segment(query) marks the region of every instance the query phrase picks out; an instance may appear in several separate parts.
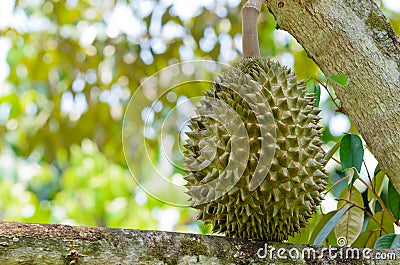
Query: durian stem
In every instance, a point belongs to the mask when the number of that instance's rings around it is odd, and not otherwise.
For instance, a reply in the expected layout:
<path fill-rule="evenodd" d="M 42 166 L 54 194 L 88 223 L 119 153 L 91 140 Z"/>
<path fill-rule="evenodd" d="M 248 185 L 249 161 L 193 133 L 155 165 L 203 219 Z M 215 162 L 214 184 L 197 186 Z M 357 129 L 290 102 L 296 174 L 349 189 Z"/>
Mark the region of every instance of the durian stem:
<path fill-rule="evenodd" d="M 243 6 L 241 11 L 242 17 L 242 38 L 243 58 L 256 57 L 260 57 L 260 53 L 258 37 L 258 31 L 257 22 L 259 14 L 261 10 L 262 0 L 248 0 Z"/>

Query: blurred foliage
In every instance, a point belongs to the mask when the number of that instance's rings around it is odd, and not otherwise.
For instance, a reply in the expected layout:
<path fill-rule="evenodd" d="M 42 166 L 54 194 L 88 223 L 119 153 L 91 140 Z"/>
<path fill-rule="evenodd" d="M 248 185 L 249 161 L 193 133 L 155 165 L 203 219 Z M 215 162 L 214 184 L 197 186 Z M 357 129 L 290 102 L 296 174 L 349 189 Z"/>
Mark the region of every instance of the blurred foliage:
<path fill-rule="evenodd" d="M 134 0 L 130 1 L 98 0 L 19 0 L 10 2 L 8 15 L 5 10 L 0 16 L 0 48 L 6 51 L 6 64 L 0 61 L 0 68 L 6 79 L 0 82 L 0 191 L 0 220 L 57 223 L 199 232 L 206 233 L 211 229 L 195 221 L 195 212 L 189 208 L 171 206 L 146 194 L 132 178 L 124 156 L 122 140 L 123 117 L 131 97 L 139 86 L 149 77 L 168 66 L 183 61 L 207 59 L 233 64 L 241 57 L 241 28 L 240 15 L 241 1 L 200 1 Z M 260 19 L 260 44 L 262 55 L 274 58 L 294 68 L 300 78 L 321 78 L 322 74 L 298 43 L 288 34 L 275 28 L 273 17 L 265 7 Z M 333 130 L 331 120 L 338 117 L 341 123 L 350 123 L 344 115 L 335 113 L 335 105 L 322 90 L 321 99 L 323 138 L 327 149 L 340 140 L 343 132 L 357 133 L 353 125 L 340 132 Z M 182 95 L 190 98 L 201 94 L 201 90 L 178 89 L 160 98 L 163 109 L 154 114 L 153 126 L 163 121 L 170 110 L 176 107 Z M 161 164 L 160 154 L 163 148 L 158 140 L 148 139 L 146 146 L 154 163 Z M 137 156 L 129 165 L 140 172 L 140 177 L 146 178 L 149 170 L 144 166 L 145 155 L 137 150 Z M 141 114 L 145 106 L 135 106 L 138 116 L 130 121 L 138 138 L 143 137 Z M 400 14 L 384 9 L 396 32 L 400 32 Z M 340 164 L 329 167 L 332 183 L 343 177 Z M 182 171 L 173 169 L 168 175 L 181 177 Z M 339 190 L 333 190 L 338 197 L 345 185 Z M 179 134 L 179 128 L 169 134 Z"/>

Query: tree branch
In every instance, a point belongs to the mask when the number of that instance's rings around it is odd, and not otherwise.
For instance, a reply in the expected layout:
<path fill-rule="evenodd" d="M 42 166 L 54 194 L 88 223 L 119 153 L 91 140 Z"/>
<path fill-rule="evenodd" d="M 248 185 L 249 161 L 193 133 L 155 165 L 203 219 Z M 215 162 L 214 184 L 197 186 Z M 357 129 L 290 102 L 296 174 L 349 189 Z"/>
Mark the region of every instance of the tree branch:
<path fill-rule="evenodd" d="M 242 239 L 234 239 L 225 237 L 154 231 L 145 231 L 59 225 L 51 225 L 2 222 L 0 226 L 0 264 L 4 265 L 17 264 L 41 265 L 76 264 L 98 265 L 117 264 L 200 264 L 204 265 L 219 264 L 329 264 L 364 264 L 368 261 L 362 257 L 363 250 L 357 250 L 360 255 L 359 258 L 354 257 L 338 256 L 339 248 L 333 247 L 331 253 L 336 253 L 336 257 L 331 257 L 326 247 L 317 246 L 295 245 L 272 242 L 251 241 Z M 400 259 L 400 249 L 380 250 L 369 251 L 369 257 L 374 257 L 378 252 L 393 255 L 392 260 L 376 260 L 374 264 L 393 264 L 393 258 Z M 300 258 L 296 259 L 288 255 L 295 255 L 296 251 L 306 253 L 304 259 Z M 284 249 L 279 255 L 277 250 Z M 347 248 L 343 248 L 343 254 L 345 252 Z M 354 253 L 355 249 L 349 252 Z"/>
<path fill-rule="evenodd" d="M 325 75 L 344 74 L 351 80 L 347 89 L 333 85 L 336 94 L 342 103 L 344 111 L 354 123 L 371 151 L 379 162 L 382 169 L 390 178 L 396 189 L 400 192 L 400 78 L 399 72 L 400 62 L 400 49 L 398 38 L 377 5 L 371 0 L 355 0 L 339 1 L 321 0 L 317 1 L 301 0 L 266 0 L 267 7 L 274 16 L 278 27 L 289 32 L 303 46 L 307 53 L 319 66 Z"/>

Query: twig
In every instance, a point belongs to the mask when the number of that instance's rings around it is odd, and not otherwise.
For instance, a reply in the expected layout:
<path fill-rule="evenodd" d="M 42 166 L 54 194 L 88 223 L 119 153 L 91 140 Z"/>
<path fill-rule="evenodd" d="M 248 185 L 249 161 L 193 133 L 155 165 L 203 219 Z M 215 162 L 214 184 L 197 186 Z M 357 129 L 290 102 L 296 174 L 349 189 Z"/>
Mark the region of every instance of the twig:
<path fill-rule="evenodd" d="M 339 164 L 341 164 L 341 162 L 335 158 L 333 156 L 331 159 Z"/>
<path fill-rule="evenodd" d="M 336 102 L 335 100 L 338 98 L 334 98 L 332 94 L 330 92 L 328 88 L 328 79 L 326 82 L 326 85 L 325 85 L 320 82 L 318 82 L 327 92 L 332 101 L 335 106 L 339 109 L 341 108 Z"/>
<path fill-rule="evenodd" d="M 348 179 L 349 177 L 350 176 L 345 176 L 347 177 L 342 178 L 334 183 L 333 185 L 323 192 L 325 195 L 328 193 L 335 187 L 340 183 Z"/>
<path fill-rule="evenodd" d="M 366 164 L 364 159 L 363 162 L 363 163 L 366 170 L 369 181 L 371 184 L 372 186 L 372 179 Z M 374 185 L 372 188 L 375 190 L 375 189 Z"/>
<path fill-rule="evenodd" d="M 243 6 L 241 11 L 242 15 L 242 38 L 243 56 L 244 58 L 255 57 L 260 57 L 260 53 L 258 37 L 258 31 L 257 22 L 259 14 L 261 10 L 262 0 L 248 0 Z"/>

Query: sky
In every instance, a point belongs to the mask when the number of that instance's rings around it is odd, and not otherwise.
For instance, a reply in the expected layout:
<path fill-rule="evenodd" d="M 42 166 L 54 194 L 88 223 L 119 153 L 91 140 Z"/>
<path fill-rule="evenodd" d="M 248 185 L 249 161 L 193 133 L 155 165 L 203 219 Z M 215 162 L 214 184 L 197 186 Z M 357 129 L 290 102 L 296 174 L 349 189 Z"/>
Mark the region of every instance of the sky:
<path fill-rule="evenodd" d="M 382 0 L 383 3 L 386 8 L 395 12 L 400 12 L 400 1 L 398 0 Z"/>

